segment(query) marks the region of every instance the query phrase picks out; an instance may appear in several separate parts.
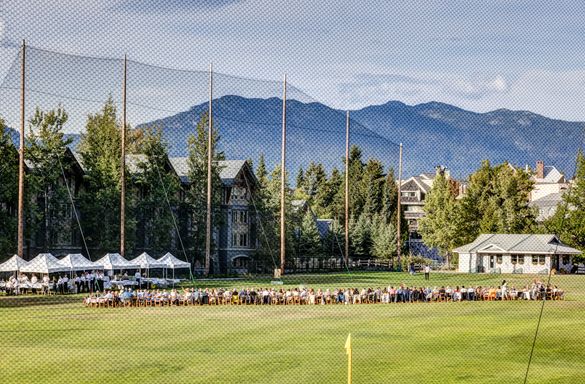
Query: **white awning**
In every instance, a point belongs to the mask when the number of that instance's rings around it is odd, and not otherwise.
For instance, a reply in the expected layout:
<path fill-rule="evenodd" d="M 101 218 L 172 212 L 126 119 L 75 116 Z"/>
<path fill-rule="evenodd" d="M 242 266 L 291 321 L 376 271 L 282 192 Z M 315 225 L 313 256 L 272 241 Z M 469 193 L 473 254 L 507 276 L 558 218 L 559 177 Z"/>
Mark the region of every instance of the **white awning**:
<path fill-rule="evenodd" d="M 74 271 L 93 270 L 100 270 L 104 269 L 104 266 L 89 260 L 80 254 L 69 254 L 59 260 L 64 264 L 67 265 L 70 269 Z"/>
<path fill-rule="evenodd" d="M 0 264 L 0 272 L 19 272 L 23 266 L 27 266 L 28 262 L 17 255 L 14 255 L 4 263 Z"/>
<path fill-rule="evenodd" d="M 167 253 L 156 261 L 160 263 L 166 264 L 166 268 L 172 269 L 189 268 L 191 267 L 191 264 L 187 262 L 181 260 L 177 258 L 170 253 Z"/>
<path fill-rule="evenodd" d="M 140 265 L 129 261 L 124 258 L 118 253 L 109 253 L 100 259 L 96 261 L 96 264 L 102 265 L 104 270 L 125 269 L 139 269 Z"/>
<path fill-rule="evenodd" d="M 167 267 L 167 265 L 153 258 L 145 252 L 140 255 L 130 262 L 139 265 L 141 269 L 165 268 Z"/>
<path fill-rule="evenodd" d="M 29 273 L 37 273 L 46 274 L 60 272 L 69 272 L 70 268 L 59 260 L 49 253 L 40 254 L 20 269 L 20 272 Z"/>

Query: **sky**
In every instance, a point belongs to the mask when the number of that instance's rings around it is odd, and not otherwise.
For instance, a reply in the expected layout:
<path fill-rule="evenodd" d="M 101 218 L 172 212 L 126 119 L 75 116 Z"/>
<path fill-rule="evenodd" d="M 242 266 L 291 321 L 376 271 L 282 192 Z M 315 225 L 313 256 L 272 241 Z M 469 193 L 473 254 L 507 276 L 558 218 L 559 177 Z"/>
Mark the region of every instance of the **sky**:
<path fill-rule="evenodd" d="M 508 0 L 390 1 L 346 0 L 324 1 L 214 0 L 125 0 L 88 1 L 58 0 L 12 1 L 0 0 L 0 77 L 5 78 L 23 38 L 30 46 L 61 52 L 99 57 L 122 58 L 126 53 L 130 59 L 159 66 L 206 71 L 212 62 L 215 71 L 240 77 L 280 81 L 285 73 L 290 82 L 316 99 L 332 107 L 343 109 L 355 109 L 396 100 L 412 105 L 432 101 L 446 102 L 471 111 L 485 112 L 502 108 L 530 111 L 554 118 L 585 122 L 585 48 L 585 3 L 576 1 Z"/>

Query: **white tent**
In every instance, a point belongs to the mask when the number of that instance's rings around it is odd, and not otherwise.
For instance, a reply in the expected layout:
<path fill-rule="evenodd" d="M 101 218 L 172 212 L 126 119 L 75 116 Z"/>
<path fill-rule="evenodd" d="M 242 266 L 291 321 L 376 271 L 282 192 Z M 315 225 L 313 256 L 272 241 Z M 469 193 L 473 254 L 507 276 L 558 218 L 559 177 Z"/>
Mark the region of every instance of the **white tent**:
<path fill-rule="evenodd" d="M 102 265 L 104 270 L 125 269 L 139 269 L 140 265 L 129 261 L 124 258 L 118 253 L 109 253 L 100 259 L 96 261 L 96 264 Z"/>
<path fill-rule="evenodd" d="M 65 264 L 73 271 L 96 270 L 100 270 L 104 269 L 104 266 L 89 260 L 80 254 L 68 254 L 60 260 L 63 264 Z"/>
<path fill-rule="evenodd" d="M 70 268 L 59 260 L 49 253 L 42 253 L 30 261 L 27 265 L 21 267 L 20 272 L 29 273 L 37 273 L 46 274 L 60 272 L 69 272 Z"/>
<path fill-rule="evenodd" d="M 142 270 L 143 269 L 163 268 L 167 268 L 167 265 L 163 262 L 161 262 L 153 258 L 145 252 L 143 252 L 143 253 L 131 261 L 131 263 L 138 264 Z"/>
<path fill-rule="evenodd" d="M 166 268 L 173 269 L 186 268 L 190 268 L 191 264 L 187 262 L 181 260 L 177 258 L 170 253 L 167 253 L 156 261 L 160 262 L 158 263 L 164 263 L 166 266 Z"/>
<path fill-rule="evenodd" d="M 0 272 L 19 272 L 23 266 L 25 266 L 30 263 L 28 262 L 17 255 L 14 255 L 4 263 L 0 264 Z"/>

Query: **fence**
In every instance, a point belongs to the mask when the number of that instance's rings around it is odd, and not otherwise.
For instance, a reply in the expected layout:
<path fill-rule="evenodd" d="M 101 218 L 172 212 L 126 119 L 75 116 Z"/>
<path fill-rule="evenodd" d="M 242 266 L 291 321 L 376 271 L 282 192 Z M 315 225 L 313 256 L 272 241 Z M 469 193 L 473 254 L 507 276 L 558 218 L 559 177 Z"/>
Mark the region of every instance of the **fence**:
<path fill-rule="evenodd" d="M 269 270 L 283 266 L 286 259 L 304 257 L 343 260 L 348 252 L 354 257 L 395 257 L 396 249 L 383 255 L 371 255 L 364 244 L 346 244 L 345 226 L 349 233 L 375 219 L 378 226 L 396 230 L 396 185 L 399 145 L 353 119 L 351 115 L 318 102 L 287 81 L 256 80 L 212 72 L 164 68 L 130 60 L 77 56 L 24 46 L 14 60 L 1 85 L 3 103 L 0 112 L 17 147 L 23 106 L 26 143 L 26 169 L 23 252 L 29 259 L 41 250 L 61 254 L 78 251 L 93 259 L 107 252 L 119 251 L 129 259 L 144 251 L 156 255 L 169 251 L 192 263 L 195 269 L 221 273 L 245 269 L 249 263 L 271 266 Z M 208 175 L 209 126 L 212 126 L 212 168 Z M 6 234 L 10 246 L 1 251 L 6 254 L 15 252 L 13 230 Z M 61 107 L 61 117 L 48 113 Z M 284 189 L 280 164 L 285 163 Z M 345 196 L 349 199 L 346 220 Z M 54 139 L 54 148 L 45 144 Z M 24 72 L 24 92 L 20 90 Z M 43 156 L 54 161 L 42 162 Z"/>

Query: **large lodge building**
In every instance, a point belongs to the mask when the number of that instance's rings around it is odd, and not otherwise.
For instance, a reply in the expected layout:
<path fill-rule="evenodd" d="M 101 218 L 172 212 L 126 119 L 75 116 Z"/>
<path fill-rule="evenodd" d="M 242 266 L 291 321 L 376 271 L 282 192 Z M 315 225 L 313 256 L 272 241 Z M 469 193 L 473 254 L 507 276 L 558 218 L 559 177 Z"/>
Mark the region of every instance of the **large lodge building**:
<path fill-rule="evenodd" d="M 256 216 L 252 208 L 252 194 L 257 186 L 257 180 L 249 163 L 244 160 L 225 160 L 218 163 L 222 185 L 222 192 L 220 212 L 221 218 L 215 218 L 219 224 L 212 234 L 212 263 L 211 270 L 215 273 L 230 273 L 245 272 L 252 257 L 258 247 L 256 231 Z M 51 223 L 43 223 L 37 232 L 25 238 L 24 258 L 30 259 L 40 253 L 49 251 L 58 256 L 73 253 L 83 253 L 84 249 L 82 240 L 71 204 L 68 204 L 63 215 L 65 223 L 60 223 L 58 231 L 45 231 L 45 226 L 51 228 Z M 86 169 L 79 154 L 67 149 L 66 157 L 71 166 L 64 170 L 65 177 L 75 201 L 84 187 L 84 174 Z M 168 162 L 165 171 L 173 173 L 180 181 L 181 189 L 178 195 L 180 202 L 184 202 L 187 190 L 191 183 L 188 176 L 188 159 L 184 157 L 171 157 Z M 136 242 L 132 253 L 152 252 L 152 245 L 138 222 L 136 229 Z M 141 171 L 140 164 L 146 162 L 144 155 L 127 155 L 126 160 L 127 171 L 130 176 Z M 174 242 L 178 254 L 179 244 L 177 232 L 173 230 Z M 26 161 L 25 172 L 34 168 L 34 164 Z M 203 267 L 199 261 L 194 261 L 195 270 Z M 43 198 L 39 196 L 36 203 L 43 207 Z M 181 233 L 190 233 L 183 228 L 178 228 Z M 140 190 L 136 197 L 140 198 Z M 59 181 L 64 184 L 64 178 Z M 176 212 L 176 207 L 172 208 Z"/>

